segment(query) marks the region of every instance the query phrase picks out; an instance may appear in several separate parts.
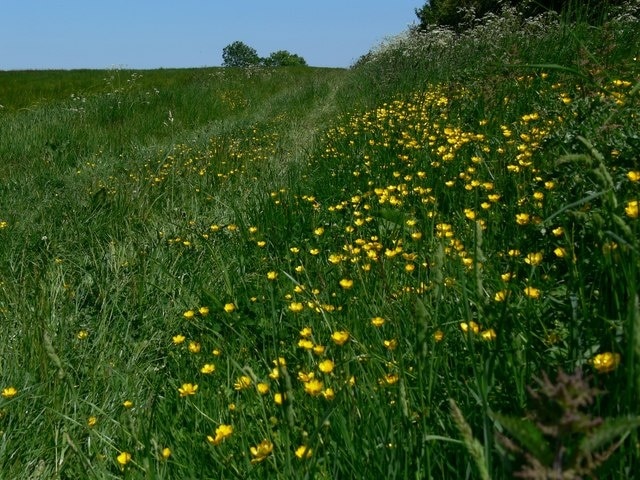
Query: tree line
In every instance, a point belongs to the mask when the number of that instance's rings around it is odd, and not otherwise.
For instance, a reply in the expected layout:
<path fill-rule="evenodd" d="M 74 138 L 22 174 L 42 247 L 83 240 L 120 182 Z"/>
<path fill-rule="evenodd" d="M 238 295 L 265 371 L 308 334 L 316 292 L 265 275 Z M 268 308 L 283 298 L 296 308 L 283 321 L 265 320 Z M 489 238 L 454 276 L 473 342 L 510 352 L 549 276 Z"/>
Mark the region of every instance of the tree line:
<path fill-rule="evenodd" d="M 424 6 L 415 10 L 419 22 L 417 30 L 428 30 L 436 26 L 445 26 L 460 31 L 473 24 L 473 20 L 480 18 L 491 13 L 499 14 L 503 8 L 507 6 L 516 8 L 527 17 L 550 11 L 556 12 L 568 16 L 578 14 L 584 16 L 586 12 L 588 18 L 581 18 L 588 21 L 597 21 L 603 17 L 609 7 L 622 4 L 625 0 L 428 0 Z"/>
<path fill-rule="evenodd" d="M 265 66 L 271 67 L 290 66 L 306 66 L 307 64 L 304 58 L 296 54 L 291 53 L 286 50 L 280 50 L 273 52 L 267 57 L 261 58 L 255 49 L 240 41 L 236 41 L 223 48 L 222 59 L 223 57 L 223 66 L 228 67 L 240 67 Z"/>

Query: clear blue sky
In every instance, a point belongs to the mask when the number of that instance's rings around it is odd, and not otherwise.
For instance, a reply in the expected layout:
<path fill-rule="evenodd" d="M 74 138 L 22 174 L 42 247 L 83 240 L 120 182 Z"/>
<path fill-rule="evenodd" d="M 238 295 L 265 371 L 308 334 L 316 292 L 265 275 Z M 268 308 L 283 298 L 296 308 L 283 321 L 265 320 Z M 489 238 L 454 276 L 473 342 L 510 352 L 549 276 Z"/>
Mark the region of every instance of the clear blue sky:
<path fill-rule="evenodd" d="M 0 70 L 39 69 L 110 68 L 116 66 L 129 68 L 188 67 L 217 66 L 222 63 L 222 49 L 237 39 L 258 50 L 259 55 L 265 57 L 275 50 L 285 50 L 301 55 L 313 66 L 347 67 L 360 56 L 387 37 L 400 33 L 417 20 L 414 9 L 423 5 L 425 0 L 113 0 L 0 0 Z"/>

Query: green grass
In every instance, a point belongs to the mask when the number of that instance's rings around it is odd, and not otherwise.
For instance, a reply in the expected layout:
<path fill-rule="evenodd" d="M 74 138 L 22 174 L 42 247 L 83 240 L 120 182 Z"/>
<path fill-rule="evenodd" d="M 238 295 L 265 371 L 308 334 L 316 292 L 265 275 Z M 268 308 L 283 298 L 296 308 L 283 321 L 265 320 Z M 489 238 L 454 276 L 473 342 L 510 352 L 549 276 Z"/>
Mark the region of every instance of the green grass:
<path fill-rule="evenodd" d="M 637 23 L 620 22 L 594 27 L 549 24 L 528 37 L 516 32 L 491 48 L 482 38 L 498 38 L 481 29 L 464 38 L 485 48 L 484 63 L 462 39 L 449 54 L 423 49 L 419 40 L 389 47 L 355 69 L 166 70 L 143 72 L 2 72 L 0 226 L 0 389 L 0 471 L 5 478 L 508 478 L 521 467 L 522 456 L 505 447 L 500 437 L 507 434 L 525 450 L 546 460 L 558 437 L 566 451 L 564 467 L 620 438 L 625 439 L 598 472 L 601 478 L 628 478 L 639 462 L 636 431 L 639 389 L 638 224 L 639 171 L 637 59 L 617 47 L 639 36 Z M 604 427 L 571 424 L 567 435 L 536 436 L 522 419 L 537 409 L 528 391 L 546 371 L 554 382 L 558 369 L 573 373 L 578 367 L 592 375 L 588 382 L 605 393 L 576 407 L 583 415 L 608 419 Z M 571 397 L 555 413 L 572 411 Z M 573 39 L 553 51 L 559 36 Z M 576 394 L 592 395 L 576 380 Z M 222 436 L 221 424 L 234 428 L 223 440 Z M 434 67 L 430 54 L 443 60 Z"/>

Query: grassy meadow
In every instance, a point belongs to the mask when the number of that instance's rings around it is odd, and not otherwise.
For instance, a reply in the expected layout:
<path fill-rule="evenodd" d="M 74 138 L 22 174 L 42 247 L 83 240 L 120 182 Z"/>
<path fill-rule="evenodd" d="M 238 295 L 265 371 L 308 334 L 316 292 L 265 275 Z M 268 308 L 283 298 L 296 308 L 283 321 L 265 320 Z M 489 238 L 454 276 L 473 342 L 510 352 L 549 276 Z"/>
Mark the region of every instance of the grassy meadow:
<path fill-rule="evenodd" d="M 595 26 L 548 15 L 524 22 L 514 12 L 488 19 L 462 35 L 446 31 L 400 36 L 366 54 L 352 69 L 293 68 L 0 72 L 0 479 L 207 478 L 535 478 L 632 478 L 640 466 L 640 272 L 640 92 L 640 23 L 635 2 Z"/>

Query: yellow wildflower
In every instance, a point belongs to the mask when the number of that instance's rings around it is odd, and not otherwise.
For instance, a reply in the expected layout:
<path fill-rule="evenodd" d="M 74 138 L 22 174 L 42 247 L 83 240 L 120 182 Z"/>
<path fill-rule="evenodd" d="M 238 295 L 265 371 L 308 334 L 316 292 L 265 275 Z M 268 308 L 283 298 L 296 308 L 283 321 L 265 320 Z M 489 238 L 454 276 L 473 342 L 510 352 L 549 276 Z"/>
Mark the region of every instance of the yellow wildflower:
<path fill-rule="evenodd" d="M 219 445 L 222 441 L 232 435 L 233 431 L 232 425 L 222 424 L 216 428 L 215 433 L 215 437 L 208 435 L 207 440 L 210 444 L 214 445 Z"/>
<path fill-rule="evenodd" d="M 342 345 L 348 341 L 350 337 L 350 336 L 349 332 L 345 331 L 337 331 L 332 333 L 331 337 L 334 343 L 338 345 Z"/>
<path fill-rule="evenodd" d="M 638 201 L 636 200 L 635 200 L 627 202 L 625 209 L 625 212 L 628 217 L 634 219 L 638 218 L 639 214 L 639 208 Z"/>
<path fill-rule="evenodd" d="M 298 447 L 295 452 L 296 457 L 300 459 L 310 458 L 312 454 L 312 449 L 307 446 L 303 445 L 299 447 Z"/>
<path fill-rule="evenodd" d="M 251 463 L 253 464 L 261 462 L 272 452 L 273 448 L 273 443 L 268 440 L 263 440 L 261 443 L 254 447 L 250 447 L 250 452 L 253 458 L 252 457 Z"/>
<path fill-rule="evenodd" d="M 524 293 L 529 297 L 533 299 L 538 299 L 541 295 L 541 294 L 540 290 L 536 288 L 531 286 L 527 286 L 524 290 Z"/>
<path fill-rule="evenodd" d="M 183 335 L 179 334 L 177 335 L 172 337 L 172 340 L 175 345 L 178 345 L 182 343 L 186 340 L 186 337 Z"/>
<path fill-rule="evenodd" d="M 190 383 L 185 383 L 180 387 L 178 388 L 179 394 L 180 392 L 180 397 L 186 397 L 191 395 L 195 395 L 198 389 L 198 385 L 196 383 L 195 385 Z"/>
<path fill-rule="evenodd" d="M 319 370 L 324 373 L 330 373 L 334 370 L 335 365 L 333 361 L 329 359 L 326 359 L 319 363 L 318 366 Z"/>
<path fill-rule="evenodd" d="M 210 374 L 214 372 L 215 370 L 215 365 L 211 364 L 205 364 L 200 370 L 201 373 L 204 374 Z"/>
<path fill-rule="evenodd" d="M 249 388 L 251 386 L 252 382 L 251 378 L 245 375 L 243 375 L 238 378 L 234 384 L 234 389 L 239 391 L 242 390 Z"/>
<path fill-rule="evenodd" d="M 620 354 L 616 353 L 607 352 L 601 353 L 594 356 L 591 362 L 596 370 L 601 373 L 604 373 L 612 371 L 619 365 L 620 361 Z"/>
<path fill-rule="evenodd" d="M 371 319 L 371 324 L 376 327 L 380 327 L 385 323 L 385 319 L 381 317 L 378 316 Z"/>
<path fill-rule="evenodd" d="M 165 447 L 161 452 L 161 455 L 164 460 L 168 460 L 172 453 L 172 452 L 169 447 Z"/>
<path fill-rule="evenodd" d="M 235 311 L 236 307 L 234 303 L 228 303 L 224 305 L 224 311 L 228 313 L 233 313 L 231 312 Z"/>
<path fill-rule="evenodd" d="M 349 279 L 341 279 L 339 283 L 342 288 L 345 289 L 349 289 L 353 287 L 353 280 Z"/>
<path fill-rule="evenodd" d="M 6 399 L 10 399 L 17 395 L 18 391 L 15 387 L 11 386 L 3 389 L 1 393 L 1 396 Z"/>
<path fill-rule="evenodd" d="M 315 378 L 310 380 L 304 384 L 304 388 L 305 392 L 312 396 L 316 396 L 320 394 L 324 387 L 323 382 Z"/>
<path fill-rule="evenodd" d="M 131 460 L 131 454 L 123 451 L 116 458 L 118 463 L 122 466 L 124 466 L 128 464 Z"/>

